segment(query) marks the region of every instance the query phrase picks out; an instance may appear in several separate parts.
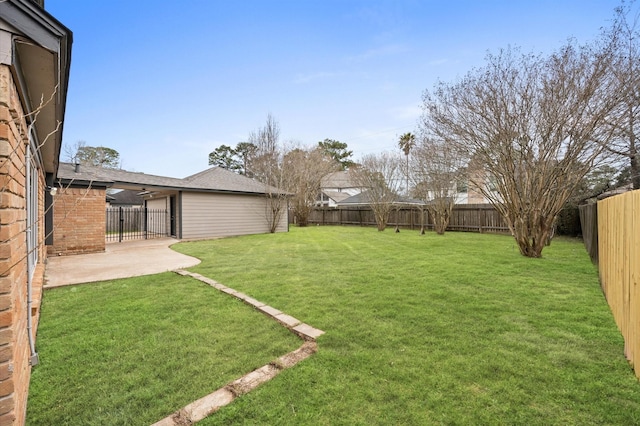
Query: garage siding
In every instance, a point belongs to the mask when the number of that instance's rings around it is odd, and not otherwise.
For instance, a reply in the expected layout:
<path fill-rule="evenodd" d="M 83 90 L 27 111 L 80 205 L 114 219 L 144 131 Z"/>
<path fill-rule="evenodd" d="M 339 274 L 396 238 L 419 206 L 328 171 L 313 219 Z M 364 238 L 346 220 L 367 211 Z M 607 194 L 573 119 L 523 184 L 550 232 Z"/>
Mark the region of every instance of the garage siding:
<path fill-rule="evenodd" d="M 170 220 L 168 212 L 169 208 L 168 205 L 169 201 L 169 197 L 163 197 L 146 200 L 146 206 L 148 210 L 157 211 L 165 210 L 168 214 L 156 214 L 152 212 L 147 216 L 148 230 L 157 234 L 169 235 Z"/>
<path fill-rule="evenodd" d="M 264 197 L 244 195 L 210 194 L 198 193 L 183 193 L 182 202 L 182 239 L 203 239 L 217 237 L 253 234 L 268 233 L 269 229 L 265 215 L 266 201 Z M 287 218 L 287 212 L 285 207 L 277 232 L 284 232 L 288 231 Z"/>
<path fill-rule="evenodd" d="M 161 210 L 168 210 L 168 197 L 161 197 L 163 198 L 158 198 L 150 199 L 146 200 L 146 206 L 148 209 Z"/>

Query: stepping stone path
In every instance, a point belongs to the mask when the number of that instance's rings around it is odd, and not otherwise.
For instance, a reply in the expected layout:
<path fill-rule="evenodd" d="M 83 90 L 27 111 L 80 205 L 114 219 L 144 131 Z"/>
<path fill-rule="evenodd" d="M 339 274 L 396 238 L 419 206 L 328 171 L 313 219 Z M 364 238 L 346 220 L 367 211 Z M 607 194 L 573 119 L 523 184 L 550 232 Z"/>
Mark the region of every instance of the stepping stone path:
<path fill-rule="evenodd" d="M 221 291 L 239 299 L 277 321 L 303 340 L 304 342 L 298 349 L 282 356 L 270 363 L 253 371 L 206 396 L 189 404 L 171 415 L 157 422 L 153 426 L 176 426 L 190 425 L 201 420 L 214 413 L 222 407 L 228 405 L 236 398 L 247 393 L 276 376 L 283 370 L 291 367 L 314 354 L 317 350 L 316 338 L 322 335 L 324 331 L 317 329 L 257 300 L 202 275 L 178 269 L 176 273 L 197 279 Z"/>

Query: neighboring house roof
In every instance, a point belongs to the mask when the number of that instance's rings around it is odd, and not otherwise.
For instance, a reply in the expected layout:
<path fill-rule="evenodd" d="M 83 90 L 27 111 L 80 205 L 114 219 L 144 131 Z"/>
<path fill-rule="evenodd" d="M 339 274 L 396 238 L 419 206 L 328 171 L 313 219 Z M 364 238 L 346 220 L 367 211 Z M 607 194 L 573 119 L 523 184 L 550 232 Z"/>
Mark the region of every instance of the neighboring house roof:
<path fill-rule="evenodd" d="M 321 183 L 321 188 L 354 188 L 358 187 L 352 177 L 351 171 L 348 170 L 344 171 L 340 171 L 331 173 L 322 178 Z"/>
<path fill-rule="evenodd" d="M 123 190 L 116 193 L 108 194 L 107 199 L 111 204 L 126 205 L 143 205 L 144 199 L 139 195 L 139 191 L 129 190 Z"/>
<path fill-rule="evenodd" d="M 287 194 L 285 192 L 233 172 L 217 167 L 211 168 L 183 179 L 159 176 L 136 172 L 85 165 L 77 165 L 69 163 L 60 163 L 58 179 L 67 184 L 88 185 L 99 183 L 126 189 L 163 190 L 189 190 L 213 192 L 241 193 L 250 194 L 261 194 L 272 193 Z"/>
<path fill-rule="evenodd" d="M 350 194 L 349 194 L 345 192 L 331 191 L 326 190 L 322 191 L 322 193 L 335 202 L 338 203 L 350 197 Z"/>
<path fill-rule="evenodd" d="M 609 197 L 622 194 L 634 190 L 633 185 L 634 184 L 628 183 L 630 184 L 623 185 L 617 188 L 612 189 L 602 193 L 595 197 L 598 200 L 602 200 Z"/>
<path fill-rule="evenodd" d="M 14 48 L 15 59 L 0 55 L 0 63 L 11 65 L 18 78 L 18 88 L 25 115 L 31 115 L 38 109 L 37 120 L 33 121 L 40 153 L 46 173 L 55 173 L 57 169 L 62 137 L 62 125 L 65 111 L 71 54 L 72 32 L 48 13 L 37 3 L 30 0 L 7 0 L 0 2 L 0 19 L 10 25 L 12 36 L 10 40 Z"/>
<path fill-rule="evenodd" d="M 371 205 L 368 195 L 368 191 L 366 191 L 361 193 L 354 195 L 337 203 L 338 206 L 346 206 L 367 205 Z M 425 205 L 425 202 L 421 200 L 406 197 L 398 196 L 393 202 L 394 204 L 413 205 Z"/>

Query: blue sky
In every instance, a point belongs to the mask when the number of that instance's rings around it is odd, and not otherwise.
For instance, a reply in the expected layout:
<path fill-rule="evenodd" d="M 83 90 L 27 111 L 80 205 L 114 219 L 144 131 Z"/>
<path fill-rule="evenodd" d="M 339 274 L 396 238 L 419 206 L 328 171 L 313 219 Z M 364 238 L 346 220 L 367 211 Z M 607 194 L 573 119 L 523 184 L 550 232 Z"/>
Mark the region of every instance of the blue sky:
<path fill-rule="evenodd" d="M 482 1 L 428 0 L 417 1 L 295 0 L 269 1 L 185 0 L 180 2 L 156 0 L 45 0 L 47 10 L 75 33 L 63 139 L 70 146 L 81 140 L 92 146 L 105 146 L 117 149 L 127 170 L 181 178 L 208 168 L 208 153 L 222 144 L 234 146 L 264 124 L 270 112 L 281 125 L 281 141 L 312 145 L 326 138 L 347 142 L 356 159 L 365 154 L 397 149 L 397 138 L 403 133 L 415 130 L 424 89 L 431 89 L 438 80 L 453 81 L 482 63 L 486 54 L 508 46 L 519 46 L 525 51 L 550 52 L 572 37 L 584 43 L 597 37 L 600 27 L 609 25 L 618 0 L 486 0 Z"/>

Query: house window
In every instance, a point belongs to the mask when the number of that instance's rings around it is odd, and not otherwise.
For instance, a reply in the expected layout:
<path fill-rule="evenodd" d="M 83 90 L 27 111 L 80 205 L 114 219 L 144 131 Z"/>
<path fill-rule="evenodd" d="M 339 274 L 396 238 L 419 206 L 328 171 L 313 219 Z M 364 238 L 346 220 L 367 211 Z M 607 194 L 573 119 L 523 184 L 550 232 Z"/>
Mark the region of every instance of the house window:
<path fill-rule="evenodd" d="M 30 133 L 30 142 L 26 157 L 26 236 L 27 258 L 27 265 L 29 277 L 32 278 L 35 271 L 35 267 L 38 261 L 38 204 L 38 197 L 39 193 L 38 182 L 37 150 L 33 148 L 33 140 Z"/>
<path fill-rule="evenodd" d="M 488 190 L 492 192 L 497 192 L 498 190 L 498 181 L 497 179 L 494 175 L 490 175 L 488 179 L 487 186 Z"/>
<path fill-rule="evenodd" d="M 468 191 L 468 182 L 465 180 L 459 180 L 461 181 L 457 181 L 457 193 L 467 193 Z"/>

